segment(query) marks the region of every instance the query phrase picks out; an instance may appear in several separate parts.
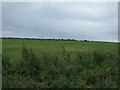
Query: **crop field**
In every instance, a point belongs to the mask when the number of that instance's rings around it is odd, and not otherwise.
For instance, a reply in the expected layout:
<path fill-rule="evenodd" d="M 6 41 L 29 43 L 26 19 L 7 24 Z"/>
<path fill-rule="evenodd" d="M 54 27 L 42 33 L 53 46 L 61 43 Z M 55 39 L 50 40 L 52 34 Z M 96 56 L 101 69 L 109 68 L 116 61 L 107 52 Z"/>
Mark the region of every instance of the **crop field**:
<path fill-rule="evenodd" d="M 118 56 L 119 58 L 118 51 L 118 43 L 106 42 L 81 41 L 59 40 L 38 40 L 18 39 L 2 39 L 2 74 L 3 82 L 2 87 L 5 88 L 118 88 Z"/>

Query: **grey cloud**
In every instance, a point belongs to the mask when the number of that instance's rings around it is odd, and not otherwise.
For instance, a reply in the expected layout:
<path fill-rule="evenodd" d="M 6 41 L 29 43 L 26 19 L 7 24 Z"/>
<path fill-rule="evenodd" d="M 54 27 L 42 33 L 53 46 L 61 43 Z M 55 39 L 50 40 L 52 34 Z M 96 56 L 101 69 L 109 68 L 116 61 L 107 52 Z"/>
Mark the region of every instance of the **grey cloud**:
<path fill-rule="evenodd" d="M 103 3 L 3 3 L 3 9 L 2 7 L 3 13 L 3 23 L 2 21 L 3 29 L 3 36 L 9 36 L 28 37 L 38 37 L 42 38 L 46 37 L 51 38 L 68 38 L 83 39 L 96 40 L 100 40 L 117 41 L 117 29 L 118 25 L 117 22 L 118 18 L 117 13 L 117 3 L 109 3 L 105 2 Z"/>

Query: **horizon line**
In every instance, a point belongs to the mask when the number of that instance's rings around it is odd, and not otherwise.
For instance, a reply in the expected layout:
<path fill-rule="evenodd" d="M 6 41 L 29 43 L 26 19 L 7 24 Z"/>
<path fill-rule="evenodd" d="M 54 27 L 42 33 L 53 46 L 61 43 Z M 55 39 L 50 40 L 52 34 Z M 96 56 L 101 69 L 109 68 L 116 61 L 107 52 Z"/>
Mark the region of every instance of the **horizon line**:
<path fill-rule="evenodd" d="M 77 41 L 87 41 L 100 42 L 108 42 L 119 43 L 119 41 L 110 41 L 102 40 L 104 41 L 100 40 L 92 40 L 86 39 L 82 39 L 68 38 L 46 38 L 32 37 L 17 37 L 13 36 L 15 37 L 7 36 L 0 36 L 1 39 L 7 38 L 5 39 L 9 38 L 13 39 L 11 38 L 16 39 L 36 39 L 43 40 L 41 39 L 48 40 L 46 39 L 53 40 L 64 40 Z"/>

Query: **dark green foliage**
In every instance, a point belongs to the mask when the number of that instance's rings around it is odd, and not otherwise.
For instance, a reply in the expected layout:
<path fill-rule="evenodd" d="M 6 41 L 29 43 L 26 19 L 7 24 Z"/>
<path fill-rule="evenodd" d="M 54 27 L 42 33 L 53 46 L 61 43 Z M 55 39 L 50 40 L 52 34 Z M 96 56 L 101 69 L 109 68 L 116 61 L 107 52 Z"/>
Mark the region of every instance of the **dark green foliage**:
<path fill-rule="evenodd" d="M 5 70 L 8 70 L 11 66 L 11 64 L 9 58 L 5 56 L 3 56 L 2 59 L 2 64 L 3 68 L 1 69 Z"/>
<path fill-rule="evenodd" d="M 94 52 L 93 50 L 93 61 L 95 64 L 101 66 L 99 65 L 103 63 L 103 62 L 106 58 L 105 53 L 99 50 L 95 50 Z"/>
<path fill-rule="evenodd" d="M 40 55 L 42 56 L 37 57 L 35 53 L 32 49 L 28 49 L 23 46 L 22 53 L 22 57 L 23 59 L 17 62 L 16 65 L 12 65 L 12 64 L 9 59 L 9 58 L 3 56 L 3 63 L 2 61 L 3 67 L 3 88 L 49 88 L 97 88 L 95 87 L 102 88 L 110 88 L 108 87 L 116 88 L 119 86 L 117 85 L 118 79 L 118 74 L 117 69 L 118 71 L 117 63 L 118 55 L 113 55 L 113 57 L 110 57 L 111 54 L 103 51 L 101 50 L 97 50 L 90 52 L 77 52 L 77 54 L 75 58 L 73 58 L 71 53 L 67 53 L 64 47 L 63 48 L 63 53 L 62 53 L 64 58 L 61 59 L 59 56 L 52 54 L 48 52 L 44 52 Z"/>

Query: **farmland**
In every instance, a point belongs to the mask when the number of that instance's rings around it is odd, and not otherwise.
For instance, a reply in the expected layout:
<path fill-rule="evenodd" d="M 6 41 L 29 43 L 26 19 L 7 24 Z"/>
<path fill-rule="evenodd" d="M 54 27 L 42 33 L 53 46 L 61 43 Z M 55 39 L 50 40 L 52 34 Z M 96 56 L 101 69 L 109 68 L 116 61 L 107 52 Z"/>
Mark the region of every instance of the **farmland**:
<path fill-rule="evenodd" d="M 118 86 L 118 43 L 107 42 L 77 41 L 52 40 L 38 40 L 18 39 L 2 39 L 2 43 L 3 69 L 3 88 L 66 88 L 64 87 L 71 88 L 117 88 Z"/>

